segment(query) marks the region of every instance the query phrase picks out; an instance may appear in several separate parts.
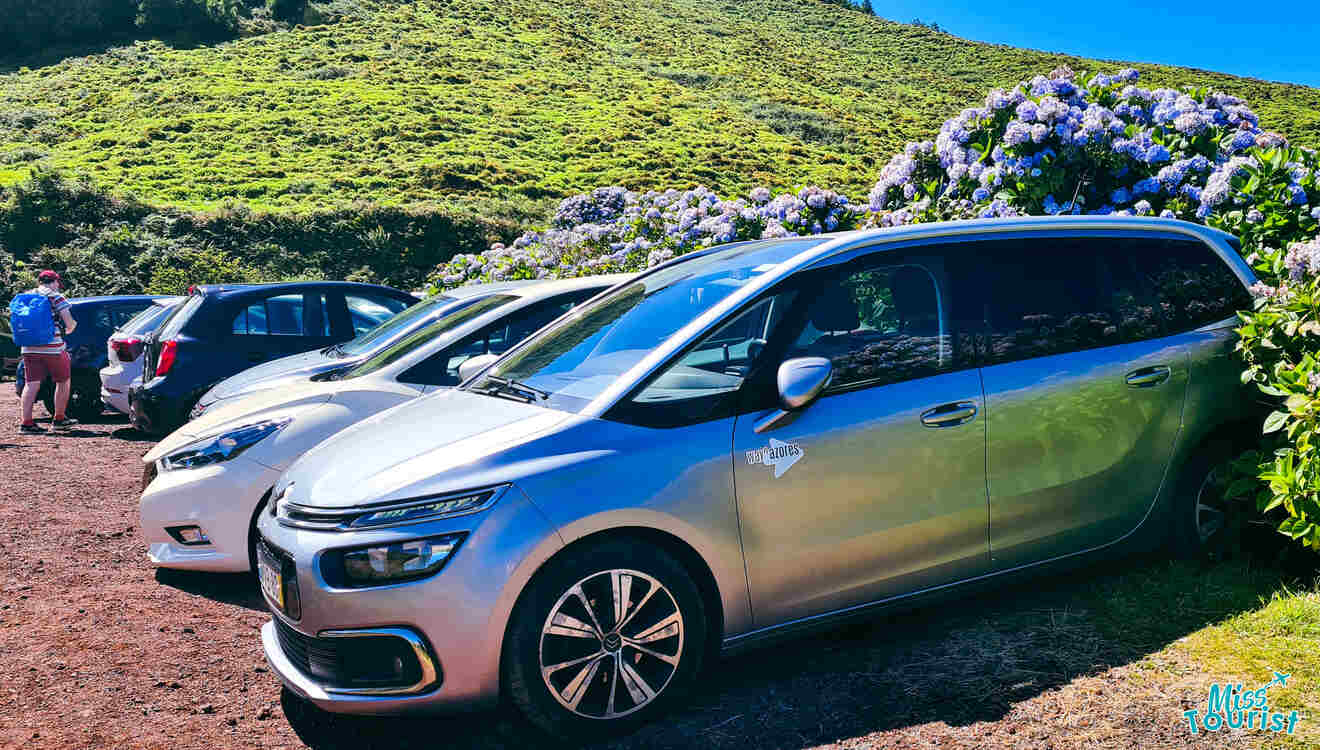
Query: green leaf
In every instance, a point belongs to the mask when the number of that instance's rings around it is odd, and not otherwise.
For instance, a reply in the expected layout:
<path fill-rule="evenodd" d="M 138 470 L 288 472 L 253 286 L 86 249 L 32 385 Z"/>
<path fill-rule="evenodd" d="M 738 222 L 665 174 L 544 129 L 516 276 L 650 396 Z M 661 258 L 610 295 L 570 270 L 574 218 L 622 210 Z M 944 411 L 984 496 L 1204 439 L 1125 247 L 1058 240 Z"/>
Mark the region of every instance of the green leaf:
<path fill-rule="evenodd" d="M 1290 415 L 1286 412 L 1274 411 L 1266 418 L 1262 431 L 1263 435 L 1275 432 L 1281 429 L 1286 423 Z"/>

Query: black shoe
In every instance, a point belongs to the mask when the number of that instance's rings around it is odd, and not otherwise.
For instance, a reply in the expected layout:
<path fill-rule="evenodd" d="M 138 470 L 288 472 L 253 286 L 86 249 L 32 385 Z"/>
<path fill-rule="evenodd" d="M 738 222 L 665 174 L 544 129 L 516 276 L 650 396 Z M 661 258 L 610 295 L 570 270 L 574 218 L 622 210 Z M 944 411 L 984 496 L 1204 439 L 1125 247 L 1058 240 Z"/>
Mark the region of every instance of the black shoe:
<path fill-rule="evenodd" d="M 24 424 L 20 426 L 20 433 L 27 434 L 46 434 L 47 430 L 34 424 L 30 425 Z"/>
<path fill-rule="evenodd" d="M 67 417 L 63 419 L 53 420 L 51 423 L 52 427 L 56 429 L 68 429 L 78 424 L 79 424 L 78 420 Z"/>

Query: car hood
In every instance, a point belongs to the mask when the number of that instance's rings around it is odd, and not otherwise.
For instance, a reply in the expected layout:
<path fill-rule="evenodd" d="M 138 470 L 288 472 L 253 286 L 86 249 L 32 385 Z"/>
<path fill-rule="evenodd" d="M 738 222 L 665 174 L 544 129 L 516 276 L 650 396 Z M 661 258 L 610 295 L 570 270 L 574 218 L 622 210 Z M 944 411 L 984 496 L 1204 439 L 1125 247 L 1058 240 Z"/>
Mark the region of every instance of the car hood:
<path fill-rule="evenodd" d="M 282 358 L 253 367 L 220 382 L 209 391 L 204 400 L 209 401 L 227 399 L 253 391 L 286 385 L 292 379 L 303 378 L 353 363 L 357 359 L 335 357 L 315 350 Z"/>
<path fill-rule="evenodd" d="M 260 391 L 228 403 L 222 402 L 215 405 L 203 415 L 187 423 L 163 439 L 143 457 L 143 462 L 152 462 L 200 437 L 219 434 L 230 428 L 235 428 L 267 419 L 275 418 L 287 412 L 328 402 L 343 385 L 339 382 L 305 382 L 301 384 L 274 390 Z"/>
<path fill-rule="evenodd" d="M 504 399 L 452 389 L 389 409 L 342 431 L 307 452 L 287 470 L 279 489 L 292 484 L 286 499 L 295 503 L 327 508 L 338 508 L 462 489 L 505 480 L 507 473 L 501 475 L 499 455 L 534 441 L 543 444 L 552 435 L 584 421 L 581 416 Z M 554 461 L 564 456 L 546 456 L 543 461 Z"/>

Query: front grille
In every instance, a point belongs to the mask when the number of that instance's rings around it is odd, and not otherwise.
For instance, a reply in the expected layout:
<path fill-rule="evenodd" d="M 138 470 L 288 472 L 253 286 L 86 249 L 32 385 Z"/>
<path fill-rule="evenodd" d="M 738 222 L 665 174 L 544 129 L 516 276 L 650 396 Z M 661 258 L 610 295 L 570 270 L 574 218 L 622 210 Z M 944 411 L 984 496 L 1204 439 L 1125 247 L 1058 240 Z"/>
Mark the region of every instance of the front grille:
<path fill-rule="evenodd" d="M 337 683 L 340 676 L 339 661 L 339 647 L 342 643 L 335 639 L 323 639 L 305 635 L 291 628 L 277 616 L 274 620 L 279 641 L 285 656 L 306 674 L 328 683 Z"/>
<path fill-rule="evenodd" d="M 285 655 L 300 671 L 329 687 L 350 690 L 383 690 L 430 687 L 421 683 L 434 681 L 434 671 L 423 667 L 409 643 L 401 638 L 385 635 L 364 635 L 357 637 L 314 637 L 299 633 L 276 616 L 274 622 L 281 649 Z"/>

